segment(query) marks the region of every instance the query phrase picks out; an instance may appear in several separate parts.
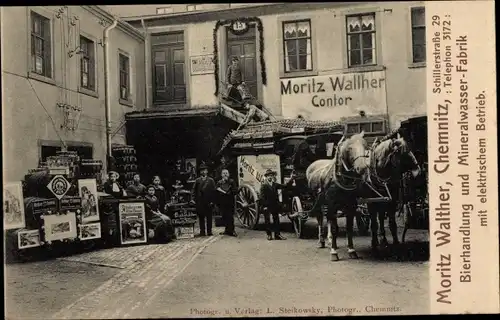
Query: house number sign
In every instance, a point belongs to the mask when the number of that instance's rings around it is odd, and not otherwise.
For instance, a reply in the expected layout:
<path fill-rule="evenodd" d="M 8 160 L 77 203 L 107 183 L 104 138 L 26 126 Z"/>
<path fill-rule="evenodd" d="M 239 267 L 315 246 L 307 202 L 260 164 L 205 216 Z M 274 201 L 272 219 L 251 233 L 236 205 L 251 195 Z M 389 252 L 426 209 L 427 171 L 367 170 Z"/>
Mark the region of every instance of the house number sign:
<path fill-rule="evenodd" d="M 232 23 L 230 27 L 231 32 L 236 35 L 242 35 L 246 33 L 249 29 L 248 23 L 241 21 L 237 20 L 233 22 Z"/>

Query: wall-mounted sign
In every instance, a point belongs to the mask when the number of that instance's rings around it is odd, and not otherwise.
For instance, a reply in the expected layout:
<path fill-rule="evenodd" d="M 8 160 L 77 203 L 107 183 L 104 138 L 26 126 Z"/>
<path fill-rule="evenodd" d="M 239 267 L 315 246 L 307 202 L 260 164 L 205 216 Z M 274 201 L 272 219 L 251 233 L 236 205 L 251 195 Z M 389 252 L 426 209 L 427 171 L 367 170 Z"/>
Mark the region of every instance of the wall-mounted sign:
<path fill-rule="evenodd" d="M 346 73 L 309 77 L 281 79 L 281 99 L 283 115 L 286 118 L 296 118 L 299 114 L 310 120 L 340 120 L 341 118 L 359 115 L 359 111 L 365 111 L 366 115 L 375 114 L 387 114 L 386 95 L 386 79 L 383 71 L 378 71 L 374 72 L 352 73 Z"/>
<path fill-rule="evenodd" d="M 201 55 L 199 56 L 194 56 L 190 57 L 191 73 L 191 75 L 195 75 L 208 74 L 214 73 L 215 67 L 213 59 L 213 55 Z"/>
<path fill-rule="evenodd" d="M 248 23 L 242 21 L 236 20 L 237 21 L 233 21 L 230 26 L 230 30 L 233 34 L 238 35 L 242 35 L 246 33 L 249 29 L 249 27 Z"/>

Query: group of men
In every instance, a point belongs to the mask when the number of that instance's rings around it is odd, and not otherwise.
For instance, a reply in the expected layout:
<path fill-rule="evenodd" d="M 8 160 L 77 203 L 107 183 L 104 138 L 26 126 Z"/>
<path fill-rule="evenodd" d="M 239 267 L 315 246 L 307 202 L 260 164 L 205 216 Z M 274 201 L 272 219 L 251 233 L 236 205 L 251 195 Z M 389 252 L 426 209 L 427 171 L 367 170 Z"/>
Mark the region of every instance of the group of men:
<path fill-rule="evenodd" d="M 208 176 L 208 168 L 204 165 L 200 165 L 200 177 L 196 179 L 193 187 L 192 196 L 192 200 L 196 207 L 199 218 L 200 232 L 199 236 L 212 235 L 212 218 L 213 206 L 217 204 L 223 220 L 225 228 L 223 234 L 236 237 L 234 222 L 235 197 L 238 191 L 236 183 L 230 176 L 228 169 L 224 168 L 221 172 L 221 179 L 216 183 L 213 178 Z M 285 184 L 276 183 L 276 172 L 268 168 L 264 175 L 265 180 L 260 189 L 260 196 L 259 203 L 265 218 L 267 239 L 272 241 L 274 232 L 274 240 L 283 240 L 287 239 L 280 234 L 280 215 L 281 207 L 278 190 L 283 189 L 289 186 L 294 182 L 295 177 L 292 173 L 291 179 Z M 271 216 L 273 221 L 271 225 Z"/>

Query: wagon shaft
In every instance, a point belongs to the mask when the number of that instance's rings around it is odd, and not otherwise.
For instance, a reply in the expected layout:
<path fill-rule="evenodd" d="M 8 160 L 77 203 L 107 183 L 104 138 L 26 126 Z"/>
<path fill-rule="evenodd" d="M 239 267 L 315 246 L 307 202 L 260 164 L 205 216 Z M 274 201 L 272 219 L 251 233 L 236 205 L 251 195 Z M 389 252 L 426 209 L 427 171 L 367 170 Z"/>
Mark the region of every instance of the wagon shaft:
<path fill-rule="evenodd" d="M 386 202 L 390 202 L 391 200 L 391 198 L 387 197 L 379 197 L 375 198 L 362 198 L 358 199 L 358 203 L 362 204 L 367 203 L 373 203 Z"/>

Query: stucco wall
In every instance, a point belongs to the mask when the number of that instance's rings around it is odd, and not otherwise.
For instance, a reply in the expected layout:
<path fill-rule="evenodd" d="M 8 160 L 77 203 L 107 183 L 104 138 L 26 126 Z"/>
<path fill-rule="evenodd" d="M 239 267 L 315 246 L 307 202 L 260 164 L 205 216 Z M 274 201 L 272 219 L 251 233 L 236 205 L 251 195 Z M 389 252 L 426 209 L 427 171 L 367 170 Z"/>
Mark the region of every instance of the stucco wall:
<path fill-rule="evenodd" d="M 2 14 L 2 100 L 4 178 L 8 181 L 19 180 L 26 174 L 28 169 L 37 167 L 41 150 L 40 145 L 45 142 L 59 143 L 60 138 L 70 143 L 92 145 L 94 159 L 105 160 L 105 136 L 104 71 L 103 48 L 97 43 L 102 39 L 104 27 L 99 24 L 99 19 L 91 13 L 81 7 L 69 7 L 71 15 L 78 15 L 80 22 L 80 32 L 73 30 L 71 37 L 72 41 L 67 49 L 64 42 L 61 21 L 55 17 L 57 7 L 2 7 Z M 110 32 L 110 84 L 112 132 L 116 132 L 124 119 L 123 113 L 145 108 L 144 71 L 144 51 L 143 42 L 126 34 L 122 30 L 115 29 Z M 30 26 L 29 13 L 31 9 L 52 19 L 52 30 L 53 80 L 45 82 L 28 77 L 30 66 Z M 96 95 L 79 93 L 80 71 L 79 55 L 68 58 L 68 51 L 74 48 L 80 33 L 96 42 Z M 133 106 L 126 106 L 118 103 L 119 92 L 118 63 L 118 48 L 130 54 L 131 64 L 131 93 Z M 83 107 L 78 127 L 75 131 L 69 131 L 62 128 L 64 115 L 56 103 L 65 103 Z M 125 143 L 125 133 L 122 128 L 113 138 L 113 143 Z M 67 69 L 62 68 L 66 61 Z"/>
<path fill-rule="evenodd" d="M 339 5 L 332 4 L 332 8 L 260 16 L 264 29 L 265 48 L 264 53 L 268 81 L 266 86 L 259 85 L 259 99 L 277 116 L 293 116 L 289 109 L 298 109 L 298 105 L 284 105 L 281 93 L 281 79 L 298 79 L 303 82 L 305 76 L 345 76 L 374 74 L 384 79 L 383 98 L 378 91 L 374 96 L 368 97 L 370 93 L 361 93 L 368 98 L 359 100 L 357 105 L 351 105 L 348 110 L 328 110 L 329 117 L 335 119 L 351 115 L 357 115 L 360 109 L 369 113 L 390 113 L 390 127 L 396 127 L 400 121 L 414 115 L 426 114 L 425 97 L 425 66 L 416 66 L 411 63 L 411 33 L 410 10 L 411 6 L 423 6 L 422 2 L 387 2 L 385 3 L 346 3 Z M 299 75 L 285 75 L 283 71 L 282 22 L 301 19 L 311 19 L 313 44 L 313 72 Z M 346 15 L 375 12 L 376 28 L 377 66 L 352 69 L 347 68 L 346 20 Z M 213 53 L 213 29 L 217 20 L 199 23 L 194 22 L 181 26 L 155 27 L 148 30 L 152 32 L 163 32 L 183 29 L 187 35 L 186 50 L 189 56 L 208 54 Z M 188 101 L 190 106 L 209 105 L 217 102 L 213 94 L 215 87 L 213 74 L 189 76 L 190 64 L 186 57 L 186 71 L 188 86 Z M 220 79 L 224 79 L 224 72 L 227 66 L 224 28 L 220 28 L 218 34 Z M 313 118 L 324 118 L 325 108 L 307 107 L 312 109 L 307 113 Z M 260 75 L 259 46 L 257 34 L 257 69 L 258 81 L 262 80 Z M 295 104 L 300 103 L 304 99 L 296 99 Z M 375 105 L 365 105 L 366 101 Z M 307 98 L 311 100 L 312 95 Z"/>

